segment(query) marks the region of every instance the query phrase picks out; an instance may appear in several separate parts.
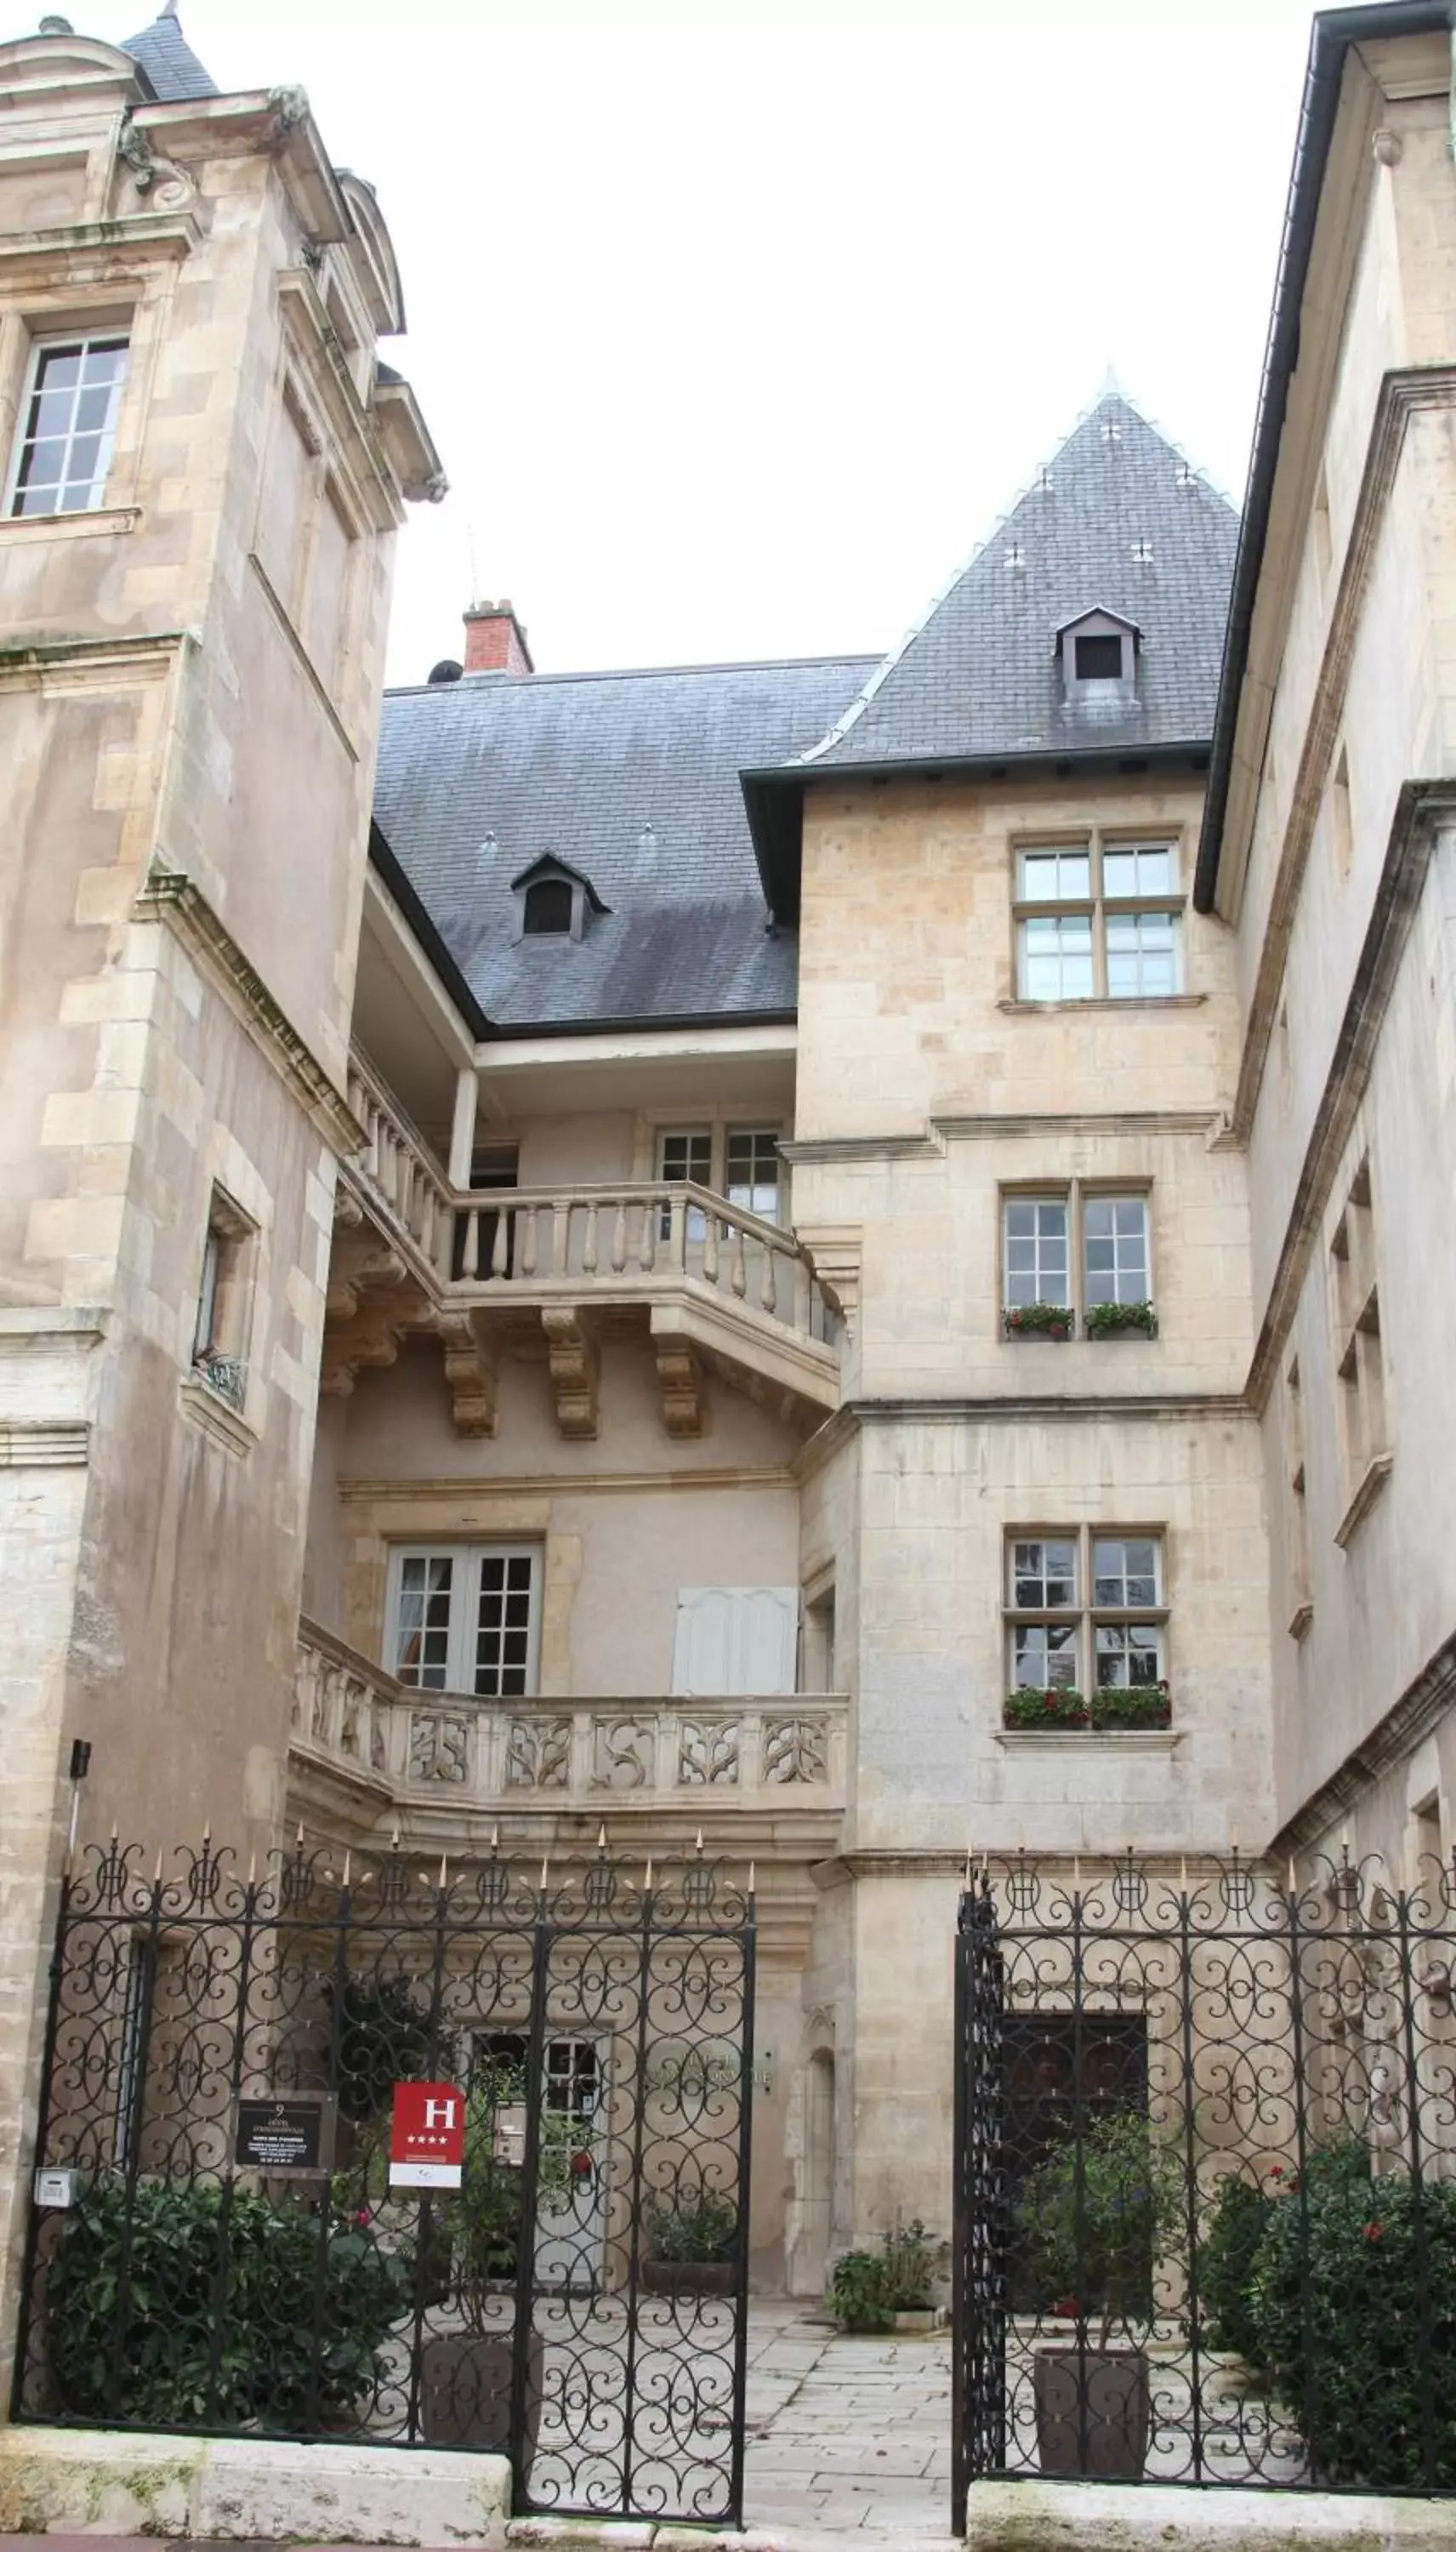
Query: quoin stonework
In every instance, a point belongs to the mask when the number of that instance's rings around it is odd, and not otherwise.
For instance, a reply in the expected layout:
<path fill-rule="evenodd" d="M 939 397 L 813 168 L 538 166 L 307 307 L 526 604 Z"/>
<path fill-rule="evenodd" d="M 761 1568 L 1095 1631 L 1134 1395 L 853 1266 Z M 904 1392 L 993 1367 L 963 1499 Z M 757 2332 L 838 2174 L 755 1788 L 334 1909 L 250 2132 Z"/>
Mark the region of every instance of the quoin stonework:
<path fill-rule="evenodd" d="M 514 604 L 471 597 L 458 648 L 413 689 L 381 691 L 393 535 L 445 479 L 409 386 L 378 349 L 404 330 L 402 288 L 373 187 L 333 166 L 301 92 L 219 96 L 169 14 L 120 51 L 52 21 L 0 49 L 0 765 L 7 779 L 0 1025 L 0 1500 L 7 1626 L 0 1674 L 0 2196 L 7 2346 L 30 2185 L 51 1943 L 67 1837 L 308 1849 L 579 1870 L 598 1849 L 672 1867 L 701 1847 L 758 1898 L 750 2263 L 760 2292 L 819 2295 L 835 2256 L 911 2214 L 950 2230 L 955 1912 L 969 1859 L 1290 1862 L 1378 1850 L 1396 1874 L 1453 1850 L 1456 1398 L 1441 1273 L 1456 1262 L 1456 282 L 1451 46 L 1441 10 L 1402 5 L 1317 20 L 1253 465 L 1242 517 L 1125 394 L 1108 386 L 902 646 L 884 657 L 540 674 Z M 590 2017 L 549 2026 L 561 2114 L 589 2121 L 618 2057 Z"/>

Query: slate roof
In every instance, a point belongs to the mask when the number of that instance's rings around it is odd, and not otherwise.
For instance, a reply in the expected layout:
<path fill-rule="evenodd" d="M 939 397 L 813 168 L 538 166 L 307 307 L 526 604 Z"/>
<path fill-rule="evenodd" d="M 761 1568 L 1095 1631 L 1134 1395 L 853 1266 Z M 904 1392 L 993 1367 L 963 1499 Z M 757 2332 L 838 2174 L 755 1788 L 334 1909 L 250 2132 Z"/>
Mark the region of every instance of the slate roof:
<path fill-rule="evenodd" d="M 820 769 L 1198 742 L 1210 739 L 1238 527 L 1237 513 L 1120 392 L 1105 392 L 897 654 L 888 659 L 839 727 L 801 759 Z M 1056 631 L 1094 607 L 1127 617 L 1142 631 L 1136 695 L 1068 703 L 1056 652 Z M 1133 553 L 1138 543 L 1151 544 L 1151 560 L 1140 564 Z"/>
<path fill-rule="evenodd" d="M 216 84 L 187 44 L 175 14 L 162 14 L 148 28 L 124 41 L 120 49 L 130 54 L 145 72 L 157 101 L 171 102 L 219 94 Z"/>
<path fill-rule="evenodd" d="M 493 1021 L 508 1028 L 793 1014 L 796 999 L 796 938 L 771 929 L 740 789 L 739 771 L 800 755 L 841 715 L 874 668 L 874 658 L 852 658 L 569 676 L 479 677 L 385 695 L 374 810 L 377 824 L 479 1004 Z M 588 878 L 610 911 L 588 913 L 582 937 L 516 938 L 519 899 L 509 883 L 544 855 L 569 863 Z"/>

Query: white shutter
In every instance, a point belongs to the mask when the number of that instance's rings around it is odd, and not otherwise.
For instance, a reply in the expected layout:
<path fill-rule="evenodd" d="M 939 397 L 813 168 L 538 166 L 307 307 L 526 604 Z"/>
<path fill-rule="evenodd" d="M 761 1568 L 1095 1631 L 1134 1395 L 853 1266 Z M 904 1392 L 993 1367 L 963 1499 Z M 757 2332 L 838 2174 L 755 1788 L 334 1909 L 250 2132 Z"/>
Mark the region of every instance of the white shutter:
<path fill-rule="evenodd" d="M 678 1590 L 672 1688 L 676 1696 L 791 1694 L 795 1689 L 798 1611 L 798 1591 L 795 1587 L 686 1588 Z"/>

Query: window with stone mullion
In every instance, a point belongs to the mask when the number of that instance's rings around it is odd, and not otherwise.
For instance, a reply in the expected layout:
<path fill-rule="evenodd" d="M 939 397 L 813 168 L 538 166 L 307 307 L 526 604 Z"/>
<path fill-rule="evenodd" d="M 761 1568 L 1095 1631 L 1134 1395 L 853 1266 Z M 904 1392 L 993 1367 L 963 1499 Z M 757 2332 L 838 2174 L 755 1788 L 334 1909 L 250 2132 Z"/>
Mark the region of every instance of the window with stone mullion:
<path fill-rule="evenodd" d="M 1070 1201 L 1066 1196 L 1038 1198 L 1012 1196 L 1004 1202 L 1004 1304 L 1008 1311 L 1043 1302 L 1070 1308 Z"/>
<path fill-rule="evenodd" d="M 1009 1670 L 1011 1688 L 1077 1688 L 1080 1681 L 1080 1654 L 1083 1613 L 1080 1601 L 1080 1558 L 1077 1536 L 1011 1537 L 1006 1553 Z"/>

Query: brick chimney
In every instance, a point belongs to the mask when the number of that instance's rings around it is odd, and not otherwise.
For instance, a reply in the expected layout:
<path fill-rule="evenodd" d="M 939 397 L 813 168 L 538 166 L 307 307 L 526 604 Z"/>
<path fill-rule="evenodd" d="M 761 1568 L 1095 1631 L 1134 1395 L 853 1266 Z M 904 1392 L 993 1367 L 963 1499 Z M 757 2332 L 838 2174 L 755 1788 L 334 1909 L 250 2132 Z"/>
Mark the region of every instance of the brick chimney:
<path fill-rule="evenodd" d="M 466 635 L 465 674 L 497 673 L 514 678 L 535 672 L 526 633 L 517 620 L 511 600 L 503 598 L 496 602 L 483 601 L 468 608 L 464 615 Z"/>

